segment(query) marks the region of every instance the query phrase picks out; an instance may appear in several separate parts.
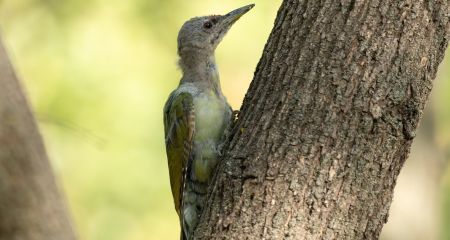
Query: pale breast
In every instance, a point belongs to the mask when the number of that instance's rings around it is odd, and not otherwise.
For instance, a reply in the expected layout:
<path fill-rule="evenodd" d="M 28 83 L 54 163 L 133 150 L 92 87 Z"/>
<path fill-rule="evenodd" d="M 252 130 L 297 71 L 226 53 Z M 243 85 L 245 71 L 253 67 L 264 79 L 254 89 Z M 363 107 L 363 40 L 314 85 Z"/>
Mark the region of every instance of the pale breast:
<path fill-rule="evenodd" d="M 222 99 L 218 97 L 213 93 L 202 93 L 194 98 L 194 103 L 196 111 L 196 127 L 195 140 L 200 141 L 206 141 L 210 140 L 215 141 L 219 141 L 224 130 L 225 126 L 225 121 L 230 119 L 225 119 L 229 108 L 226 102 Z"/>
<path fill-rule="evenodd" d="M 207 182 L 211 175 L 213 170 L 217 163 L 218 159 L 218 146 L 230 119 L 230 108 L 224 98 L 219 98 L 213 93 L 202 93 L 194 98 L 194 103 L 196 111 L 196 130 L 194 138 L 196 155 L 193 164 L 194 178 L 198 181 L 203 182 Z"/>

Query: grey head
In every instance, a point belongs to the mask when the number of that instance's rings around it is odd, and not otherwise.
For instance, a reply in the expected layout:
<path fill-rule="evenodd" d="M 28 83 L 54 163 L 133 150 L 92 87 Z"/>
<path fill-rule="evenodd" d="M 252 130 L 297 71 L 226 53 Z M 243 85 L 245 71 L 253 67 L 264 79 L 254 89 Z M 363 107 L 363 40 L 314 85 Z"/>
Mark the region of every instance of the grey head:
<path fill-rule="evenodd" d="M 234 23 L 243 15 L 253 8 L 255 4 L 251 4 L 232 11 L 224 15 L 213 15 L 193 18 L 184 23 L 178 34 L 178 53 L 182 62 L 188 58 L 195 61 L 196 60 L 191 58 L 207 58 L 214 55 L 214 51 L 225 35 Z"/>

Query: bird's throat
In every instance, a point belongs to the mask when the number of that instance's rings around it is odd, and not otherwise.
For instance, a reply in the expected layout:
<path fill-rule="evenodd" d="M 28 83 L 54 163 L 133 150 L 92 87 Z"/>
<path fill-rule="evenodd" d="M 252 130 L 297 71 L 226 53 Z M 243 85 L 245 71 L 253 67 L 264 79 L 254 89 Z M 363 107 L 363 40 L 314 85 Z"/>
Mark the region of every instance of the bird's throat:
<path fill-rule="evenodd" d="M 211 89 L 218 94 L 222 94 L 219 75 L 215 61 L 214 55 L 209 57 L 199 58 L 195 58 L 181 59 L 180 63 L 183 73 L 181 83 L 190 82 L 206 88 Z"/>

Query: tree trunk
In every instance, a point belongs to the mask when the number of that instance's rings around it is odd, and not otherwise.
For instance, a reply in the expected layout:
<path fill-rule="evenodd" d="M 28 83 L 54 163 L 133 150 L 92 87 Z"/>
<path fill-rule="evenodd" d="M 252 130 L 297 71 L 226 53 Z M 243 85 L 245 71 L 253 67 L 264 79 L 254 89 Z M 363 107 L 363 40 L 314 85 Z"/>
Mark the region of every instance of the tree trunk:
<path fill-rule="evenodd" d="M 59 192 L 45 150 L 42 139 L 38 131 L 37 126 L 10 62 L 3 46 L 0 41 L 0 240 L 71 240 L 75 238 L 64 201 Z"/>
<path fill-rule="evenodd" d="M 220 164 L 210 191 L 208 202 L 196 232 L 197 239 L 377 239 L 387 218 L 397 176 L 407 157 L 439 64 L 445 52 L 449 36 L 449 2 L 444 0 L 371 0 L 312 1 L 302 0 L 284 0 L 280 9 L 273 29 L 242 107 L 239 118 L 226 144 L 224 159 Z"/>

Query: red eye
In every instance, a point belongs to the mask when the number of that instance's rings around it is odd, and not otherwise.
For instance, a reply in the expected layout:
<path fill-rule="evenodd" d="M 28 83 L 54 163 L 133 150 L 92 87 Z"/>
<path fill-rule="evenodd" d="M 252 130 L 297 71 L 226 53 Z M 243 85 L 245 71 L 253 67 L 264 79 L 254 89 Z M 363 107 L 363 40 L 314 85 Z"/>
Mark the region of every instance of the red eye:
<path fill-rule="evenodd" d="M 208 21 L 204 23 L 203 26 L 204 28 L 209 29 L 213 26 L 213 25 L 214 24 L 209 21 Z"/>

